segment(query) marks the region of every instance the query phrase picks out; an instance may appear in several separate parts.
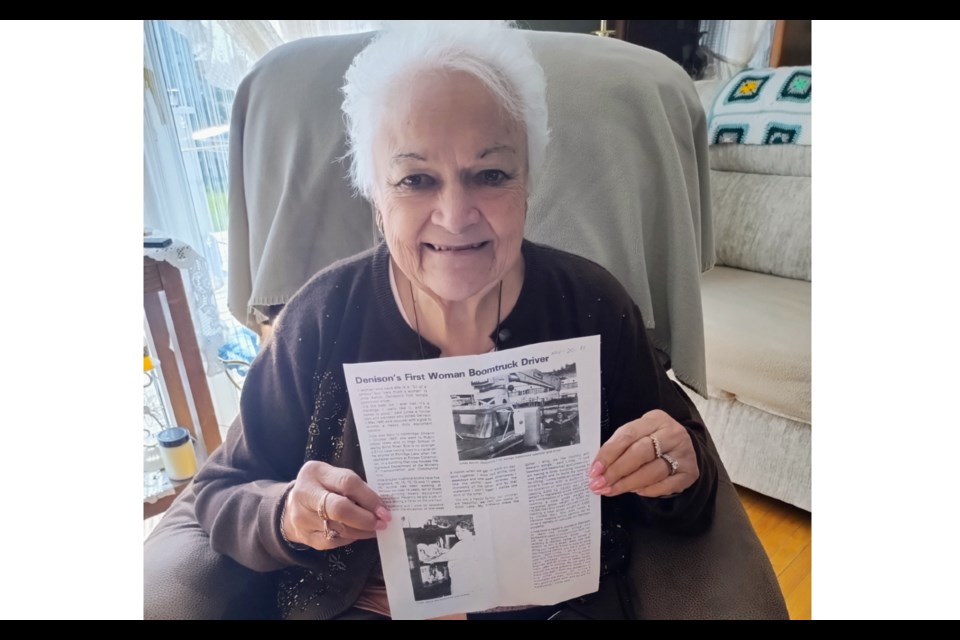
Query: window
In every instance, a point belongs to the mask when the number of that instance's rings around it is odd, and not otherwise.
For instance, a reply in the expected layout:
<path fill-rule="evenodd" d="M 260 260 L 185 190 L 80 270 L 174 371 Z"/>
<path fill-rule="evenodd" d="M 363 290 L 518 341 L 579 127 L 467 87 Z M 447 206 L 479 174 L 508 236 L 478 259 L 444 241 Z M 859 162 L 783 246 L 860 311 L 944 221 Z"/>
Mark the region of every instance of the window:
<path fill-rule="evenodd" d="M 228 376 L 220 375 L 223 362 L 251 361 L 258 347 L 256 335 L 238 322 L 227 310 L 228 150 L 230 118 L 235 91 L 243 77 L 260 57 L 278 45 L 303 37 L 367 31 L 376 28 L 378 21 L 259 21 L 211 20 L 179 21 L 156 20 L 144 22 L 144 225 L 189 244 L 205 262 L 213 302 L 205 302 L 202 296 L 192 295 L 198 306 L 213 306 L 224 337 L 213 353 L 205 351 L 208 373 L 217 372 L 209 380 L 221 428 L 225 428 L 238 412 L 238 392 L 231 380 L 240 384 L 245 367 L 227 363 Z"/>

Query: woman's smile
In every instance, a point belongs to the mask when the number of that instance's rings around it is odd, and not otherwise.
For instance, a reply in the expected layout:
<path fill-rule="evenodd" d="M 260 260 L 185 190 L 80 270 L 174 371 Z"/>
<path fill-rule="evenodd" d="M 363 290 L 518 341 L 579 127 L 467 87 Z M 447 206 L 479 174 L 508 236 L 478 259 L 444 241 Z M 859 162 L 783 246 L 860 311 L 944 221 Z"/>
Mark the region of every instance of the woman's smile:
<path fill-rule="evenodd" d="M 444 244 L 422 243 L 426 248 L 434 252 L 443 253 L 456 253 L 469 252 L 486 247 L 490 244 L 489 240 L 476 243 L 468 244 L 460 244 L 456 245 L 452 244 Z"/>

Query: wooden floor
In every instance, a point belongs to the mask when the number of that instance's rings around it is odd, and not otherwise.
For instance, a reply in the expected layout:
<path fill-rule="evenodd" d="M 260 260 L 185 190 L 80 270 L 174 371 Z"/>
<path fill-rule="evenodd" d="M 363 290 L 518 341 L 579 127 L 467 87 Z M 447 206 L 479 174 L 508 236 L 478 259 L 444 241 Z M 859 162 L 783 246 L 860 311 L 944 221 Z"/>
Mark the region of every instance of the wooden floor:
<path fill-rule="evenodd" d="M 738 486 L 738 493 L 752 523 L 770 559 L 780 584 L 792 620 L 811 620 L 811 516 L 809 512 Z"/>

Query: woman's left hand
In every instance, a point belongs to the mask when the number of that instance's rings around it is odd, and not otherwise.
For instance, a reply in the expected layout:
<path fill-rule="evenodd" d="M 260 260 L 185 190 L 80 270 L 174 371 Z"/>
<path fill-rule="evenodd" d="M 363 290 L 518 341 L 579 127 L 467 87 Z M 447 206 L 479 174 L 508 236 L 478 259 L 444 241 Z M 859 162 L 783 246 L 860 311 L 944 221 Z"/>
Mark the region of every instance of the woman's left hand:
<path fill-rule="evenodd" d="M 662 410 L 651 410 L 641 417 L 622 426 L 602 445 L 590 471 L 589 478 L 589 487 L 595 494 L 611 497 L 630 492 L 646 497 L 660 497 L 679 493 L 691 486 L 700 476 L 695 450 L 689 434 L 683 426 Z"/>

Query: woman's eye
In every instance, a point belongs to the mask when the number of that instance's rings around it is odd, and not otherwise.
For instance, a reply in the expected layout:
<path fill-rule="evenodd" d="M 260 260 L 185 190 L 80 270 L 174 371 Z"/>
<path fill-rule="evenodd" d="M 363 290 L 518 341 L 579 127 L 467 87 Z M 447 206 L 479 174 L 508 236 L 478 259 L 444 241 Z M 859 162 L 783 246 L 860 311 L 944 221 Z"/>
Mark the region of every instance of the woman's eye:
<path fill-rule="evenodd" d="M 509 179 L 508 175 L 502 171 L 497 169 L 490 169 L 479 172 L 479 180 L 483 185 L 497 186 Z"/>
<path fill-rule="evenodd" d="M 429 176 L 422 174 L 414 174 L 401 179 L 397 186 L 414 189 L 424 188 L 429 186 L 432 184 L 432 180 Z"/>

